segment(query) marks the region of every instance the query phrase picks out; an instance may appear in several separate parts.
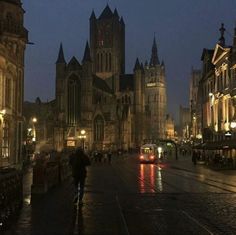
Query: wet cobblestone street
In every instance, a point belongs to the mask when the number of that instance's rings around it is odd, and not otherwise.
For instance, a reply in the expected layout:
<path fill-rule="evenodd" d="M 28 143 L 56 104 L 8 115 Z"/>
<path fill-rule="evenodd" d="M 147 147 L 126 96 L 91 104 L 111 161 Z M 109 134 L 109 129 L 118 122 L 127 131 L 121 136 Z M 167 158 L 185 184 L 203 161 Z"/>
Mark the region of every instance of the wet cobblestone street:
<path fill-rule="evenodd" d="M 227 174 L 210 171 L 202 166 L 193 167 L 188 161 L 168 162 L 163 167 L 147 164 L 141 165 L 136 161 L 134 156 L 113 161 L 112 165 L 105 163 L 93 163 L 89 170 L 86 186 L 84 206 L 75 206 L 73 202 L 73 187 L 71 179 L 52 189 L 45 195 L 30 198 L 25 185 L 25 199 L 22 211 L 17 221 L 5 235 L 68 235 L 73 234 L 96 235 L 125 234 L 123 235 L 151 234 L 236 234 L 236 195 L 235 176 L 233 172 Z M 24 179 L 30 184 L 31 173 Z M 222 181 L 228 182 L 226 185 Z"/>

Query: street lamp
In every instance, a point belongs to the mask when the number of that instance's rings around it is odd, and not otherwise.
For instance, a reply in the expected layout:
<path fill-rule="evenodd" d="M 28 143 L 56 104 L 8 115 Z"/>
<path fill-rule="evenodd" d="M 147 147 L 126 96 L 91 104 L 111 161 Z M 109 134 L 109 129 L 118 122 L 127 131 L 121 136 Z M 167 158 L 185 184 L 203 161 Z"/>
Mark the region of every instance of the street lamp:
<path fill-rule="evenodd" d="M 35 123 L 37 123 L 37 118 L 35 117 L 32 118 L 33 126 L 33 136 L 32 141 L 35 142 L 36 140 L 36 132 Z"/>
<path fill-rule="evenodd" d="M 85 148 L 85 142 L 86 136 L 86 132 L 83 128 L 80 132 L 81 135 L 79 135 L 79 139 L 81 139 L 82 143 L 82 147 L 84 151 Z"/>

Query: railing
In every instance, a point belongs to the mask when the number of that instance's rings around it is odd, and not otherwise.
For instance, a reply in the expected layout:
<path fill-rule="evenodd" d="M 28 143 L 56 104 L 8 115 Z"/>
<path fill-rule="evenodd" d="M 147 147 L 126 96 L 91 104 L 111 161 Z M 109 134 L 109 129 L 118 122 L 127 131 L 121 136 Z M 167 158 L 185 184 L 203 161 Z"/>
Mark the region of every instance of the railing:
<path fill-rule="evenodd" d="M 31 193 L 34 194 L 38 194 L 45 193 L 51 188 L 57 185 L 61 182 L 68 178 L 71 173 L 68 161 L 68 155 L 58 154 L 54 152 L 54 153 L 49 154 L 45 154 L 37 157 L 36 162 L 33 168 L 33 184 L 31 188 Z"/>
<path fill-rule="evenodd" d="M 19 212 L 21 208 L 23 199 L 22 175 L 20 172 L 13 168 L 0 168 L 0 232 L 6 230 L 6 229 L 10 224 L 10 223 Z"/>

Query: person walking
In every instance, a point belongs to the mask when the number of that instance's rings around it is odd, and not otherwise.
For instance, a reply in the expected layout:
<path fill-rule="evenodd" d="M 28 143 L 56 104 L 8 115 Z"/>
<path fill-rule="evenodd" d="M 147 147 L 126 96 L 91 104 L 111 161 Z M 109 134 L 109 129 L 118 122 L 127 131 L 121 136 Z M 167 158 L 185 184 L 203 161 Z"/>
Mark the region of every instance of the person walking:
<path fill-rule="evenodd" d="M 192 161 L 195 166 L 197 162 L 197 154 L 195 150 L 193 150 L 192 157 Z"/>
<path fill-rule="evenodd" d="M 111 163 L 112 153 L 110 149 L 108 153 L 107 152 L 108 163 L 110 164 Z"/>
<path fill-rule="evenodd" d="M 77 203 L 78 201 L 78 196 L 79 198 L 79 204 L 82 205 L 83 203 L 84 190 L 85 182 L 86 177 L 87 173 L 86 167 L 90 165 L 91 165 L 91 163 L 88 157 L 81 148 L 77 148 L 75 152 L 70 157 L 69 162 L 71 166 L 72 170 L 72 174 L 74 182 L 75 190 L 74 203 Z"/>

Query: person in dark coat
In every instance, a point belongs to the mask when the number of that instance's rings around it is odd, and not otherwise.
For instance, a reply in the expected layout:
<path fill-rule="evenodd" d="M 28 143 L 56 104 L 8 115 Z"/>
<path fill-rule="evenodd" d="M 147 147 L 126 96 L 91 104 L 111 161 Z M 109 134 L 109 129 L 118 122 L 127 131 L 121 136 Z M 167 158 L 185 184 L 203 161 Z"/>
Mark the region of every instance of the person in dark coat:
<path fill-rule="evenodd" d="M 72 170 L 72 174 L 74 182 L 75 190 L 74 204 L 75 203 L 77 203 L 78 199 L 78 195 L 79 197 L 79 203 L 82 204 L 82 200 L 84 195 L 84 191 L 85 181 L 87 173 L 86 168 L 87 166 L 91 165 L 90 161 L 88 157 L 81 148 L 77 148 L 75 152 L 70 157 L 69 162 L 71 166 Z"/>
<path fill-rule="evenodd" d="M 192 161 L 195 166 L 197 162 L 197 152 L 194 150 L 192 154 Z"/>
<path fill-rule="evenodd" d="M 112 153 L 110 149 L 108 153 L 107 152 L 108 163 L 110 164 L 111 163 Z"/>

